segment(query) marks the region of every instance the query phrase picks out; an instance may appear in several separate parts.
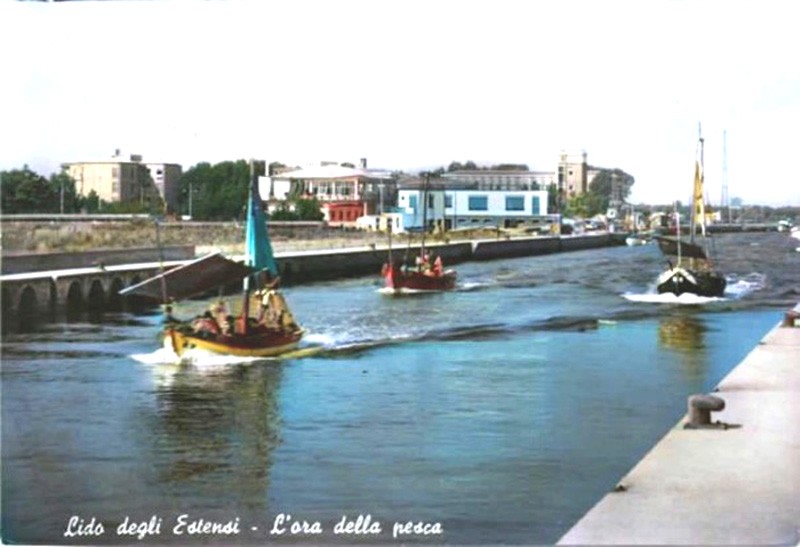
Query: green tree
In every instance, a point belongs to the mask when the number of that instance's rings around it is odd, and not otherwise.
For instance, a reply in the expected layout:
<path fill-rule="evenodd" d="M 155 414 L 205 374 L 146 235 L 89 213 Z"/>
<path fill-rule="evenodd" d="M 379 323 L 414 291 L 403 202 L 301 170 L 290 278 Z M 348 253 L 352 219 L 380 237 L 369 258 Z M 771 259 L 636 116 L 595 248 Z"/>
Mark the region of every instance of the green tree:
<path fill-rule="evenodd" d="M 478 168 L 476 164 L 470 160 L 463 164 L 459 162 L 455 161 L 451 162 L 447 168 L 445 172 L 452 172 L 462 170 L 477 170 Z"/>
<path fill-rule="evenodd" d="M 300 220 L 299 216 L 296 212 L 289 210 L 287 206 L 282 206 L 281 208 L 274 212 L 270 216 L 270 220 L 279 221 L 295 221 Z"/>
<path fill-rule="evenodd" d="M 635 181 L 634 177 L 624 172 L 622 169 L 605 169 L 600 171 L 591 182 L 588 189 L 589 193 L 596 195 L 603 199 L 604 203 L 604 209 L 607 208 L 609 201 L 612 199 L 615 185 L 617 186 L 619 194 L 617 197 L 624 201 L 629 195 L 632 187 Z"/>
<path fill-rule="evenodd" d="M 506 170 L 529 171 L 528 165 L 522 164 L 499 164 L 491 167 L 490 169 L 495 170 L 499 170 L 501 171 Z"/>
<path fill-rule="evenodd" d="M 101 211 L 102 207 L 102 203 L 100 199 L 95 190 L 91 190 L 88 194 L 83 201 L 83 209 L 86 213 L 91 214 L 97 213 Z"/>
<path fill-rule="evenodd" d="M 180 210 L 188 214 L 190 202 L 192 217 L 204 220 L 228 220 L 232 218 L 244 219 L 250 180 L 250 170 L 249 163 L 245 160 L 221 162 L 213 165 L 205 162 L 196 165 L 187 170 L 181 178 L 179 185 L 180 191 Z M 188 198 L 191 190 L 191 200 Z"/>
<path fill-rule="evenodd" d="M 589 218 L 595 215 L 605 212 L 607 205 L 607 201 L 600 195 L 589 192 L 572 197 L 567 201 L 564 214 L 571 217 Z"/>
<path fill-rule="evenodd" d="M 548 207 L 547 209 L 550 214 L 563 213 L 563 204 L 560 198 L 558 187 L 555 183 L 551 183 L 546 188 L 548 195 Z"/>
<path fill-rule="evenodd" d="M 26 165 L 21 169 L 13 170 L 0 173 L 0 206 L 5 214 L 58 212 L 60 208 L 59 191 L 54 189 L 47 179 L 31 170 Z"/>
<path fill-rule="evenodd" d="M 75 213 L 80 212 L 81 204 L 81 200 L 76 191 L 75 181 L 69 175 L 65 170 L 59 173 L 51 175 L 49 181 L 50 192 L 58 196 L 57 211 L 61 212 L 63 200 L 63 213 Z"/>
<path fill-rule="evenodd" d="M 321 209 L 321 203 L 315 198 L 310 199 L 301 199 L 297 200 L 295 210 L 298 216 L 299 220 L 318 221 L 323 219 L 324 215 Z"/>

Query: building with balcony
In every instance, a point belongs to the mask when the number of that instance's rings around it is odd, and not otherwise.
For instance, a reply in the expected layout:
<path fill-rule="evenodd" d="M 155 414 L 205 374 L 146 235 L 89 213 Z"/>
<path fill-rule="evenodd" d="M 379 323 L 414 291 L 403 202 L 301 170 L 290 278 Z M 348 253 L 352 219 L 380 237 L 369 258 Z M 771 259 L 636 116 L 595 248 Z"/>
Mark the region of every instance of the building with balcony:
<path fill-rule="evenodd" d="M 320 202 L 325 221 L 332 225 L 355 226 L 358 218 L 367 215 L 379 214 L 390 209 L 396 201 L 396 188 L 394 176 L 389 172 L 367 168 L 365 159 L 361 159 L 361 167 L 352 167 L 336 164 L 326 163 L 273 174 L 259 179 L 259 191 L 262 199 L 271 208 L 290 200 L 314 198 Z"/>

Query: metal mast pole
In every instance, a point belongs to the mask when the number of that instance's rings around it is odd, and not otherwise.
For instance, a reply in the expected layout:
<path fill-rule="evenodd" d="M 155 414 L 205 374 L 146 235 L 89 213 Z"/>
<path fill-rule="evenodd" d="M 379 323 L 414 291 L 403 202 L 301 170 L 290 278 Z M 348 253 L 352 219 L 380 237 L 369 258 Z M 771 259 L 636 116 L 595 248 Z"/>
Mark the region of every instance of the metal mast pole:
<path fill-rule="evenodd" d="M 726 139 L 727 135 L 727 131 L 723 130 L 723 157 L 722 176 L 723 180 L 722 191 L 722 197 L 721 208 L 727 208 L 728 224 L 731 224 L 731 214 L 728 190 L 727 165 Z"/>

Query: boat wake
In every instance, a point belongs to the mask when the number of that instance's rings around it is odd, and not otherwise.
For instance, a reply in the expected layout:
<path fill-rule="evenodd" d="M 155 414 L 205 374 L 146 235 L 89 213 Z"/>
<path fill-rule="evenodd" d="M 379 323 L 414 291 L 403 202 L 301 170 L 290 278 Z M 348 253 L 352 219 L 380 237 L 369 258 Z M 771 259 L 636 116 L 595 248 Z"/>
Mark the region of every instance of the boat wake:
<path fill-rule="evenodd" d="M 457 286 L 456 289 L 459 292 L 470 292 L 483 290 L 491 287 L 491 284 L 486 282 L 476 282 L 466 282 Z"/>
<path fill-rule="evenodd" d="M 645 293 L 641 294 L 629 293 L 623 293 L 622 297 L 632 302 L 646 303 L 669 304 L 694 305 L 703 304 L 713 302 L 724 301 L 725 297 L 704 297 L 689 293 L 684 293 L 678 296 L 672 293 Z"/>
<path fill-rule="evenodd" d="M 763 289 L 767 286 L 766 275 L 758 273 L 751 273 L 742 277 L 732 274 L 726 276 L 726 286 L 723 297 L 703 297 L 688 293 L 677 296 L 671 293 L 659 294 L 655 292 L 655 286 L 650 287 L 646 293 L 634 293 L 628 292 L 621 295 L 625 299 L 633 302 L 648 303 L 696 305 L 728 300 L 730 299 L 737 300 L 756 291 Z"/>
<path fill-rule="evenodd" d="M 727 285 L 725 293 L 730 295 L 735 298 L 740 298 L 747 295 L 767 287 L 766 279 L 766 275 L 758 273 L 752 273 L 740 278 L 735 275 L 727 276 Z"/>
<path fill-rule="evenodd" d="M 149 365 L 191 365 L 200 368 L 207 368 L 211 369 L 236 365 L 247 364 L 264 358 L 257 357 L 246 357 L 230 355 L 222 355 L 196 348 L 189 349 L 184 352 L 183 356 L 179 356 L 171 349 L 162 347 L 149 354 L 137 354 L 131 355 L 131 358 L 141 363 Z"/>

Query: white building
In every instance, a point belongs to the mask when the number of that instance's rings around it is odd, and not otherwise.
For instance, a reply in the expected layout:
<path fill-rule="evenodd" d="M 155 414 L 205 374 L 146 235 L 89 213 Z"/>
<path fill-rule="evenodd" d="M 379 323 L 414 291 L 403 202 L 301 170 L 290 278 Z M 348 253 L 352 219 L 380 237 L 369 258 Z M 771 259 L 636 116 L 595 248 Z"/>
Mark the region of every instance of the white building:
<path fill-rule="evenodd" d="M 419 182 L 411 182 L 398 190 L 398 210 L 404 213 L 403 226 L 407 229 L 422 228 L 424 219 L 429 229 L 440 225 L 446 230 L 462 228 L 493 227 L 507 228 L 536 223 L 547 214 L 548 193 L 544 190 L 491 190 L 459 187 L 452 183 L 438 181 L 430 184 L 427 193 L 428 200 L 427 210 L 423 210 L 423 198 L 424 192 Z"/>

